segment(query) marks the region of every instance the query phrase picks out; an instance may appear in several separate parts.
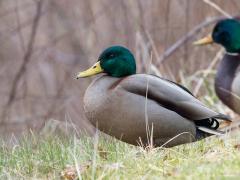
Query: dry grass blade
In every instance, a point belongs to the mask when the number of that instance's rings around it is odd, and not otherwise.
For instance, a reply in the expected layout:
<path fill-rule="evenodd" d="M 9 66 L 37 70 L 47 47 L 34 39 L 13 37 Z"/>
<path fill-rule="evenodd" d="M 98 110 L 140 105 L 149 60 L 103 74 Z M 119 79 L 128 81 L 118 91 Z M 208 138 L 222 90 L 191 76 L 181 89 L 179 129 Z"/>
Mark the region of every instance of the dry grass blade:
<path fill-rule="evenodd" d="M 180 133 L 170 139 L 162 145 L 161 144 L 160 148 L 164 148 L 164 147 L 168 145 L 166 144 L 168 144 L 172 141 L 173 141 L 182 135 L 184 135 L 188 134 L 189 136 L 190 137 L 194 139 L 195 138 L 191 133 L 187 132 L 184 132 Z"/>
<path fill-rule="evenodd" d="M 145 113 L 145 117 L 146 131 L 147 138 L 148 144 L 149 147 L 153 147 L 153 125 L 151 125 L 151 130 L 149 127 L 148 112 L 148 96 L 149 80 L 147 75 L 147 82 L 146 86 L 147 86 L 146 90 L 145 99 L 145 110 L 144 108 Z M 151 51 L 151 56 L 149 57 L 151 57 L 149 62 L 147 70 L 147 74 L 149 74 L 149 71 L 151 67 L 152 61 L 152 53 Z"/>
<path fill-rule="evenodd" d="M 225 11 L 219 6 L 215 3 L 209 0 L 203 0 L 203 1 L 212 7 L 225 16 L 229 18 L 232 18 L 232 16 L 228 13 Z"/>
<path fill-rule="evenodd" d="M 198 93 L 204 81 L 209 74 L 212 70 L 216 64 L 219 59 L 221 59 L 222 56 L 224 52 L 224 49 L 223 48 L 221 49 L 217 52 L 215 56 L 209 65 L 206 71 L 204 71 L 203 77 L 200 79 L 193 92 L 194 95 L 196 96 Z"/>

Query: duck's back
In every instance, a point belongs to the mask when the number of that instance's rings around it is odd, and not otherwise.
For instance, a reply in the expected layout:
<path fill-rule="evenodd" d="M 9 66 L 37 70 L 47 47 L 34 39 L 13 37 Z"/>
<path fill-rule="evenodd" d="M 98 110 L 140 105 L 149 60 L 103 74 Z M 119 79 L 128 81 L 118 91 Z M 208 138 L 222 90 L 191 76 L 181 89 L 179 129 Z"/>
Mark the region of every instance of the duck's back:
<path fill-rule="evenodd" d="M 145 144 L 147 140 L 146 123 L 148 123 L 150 131 L 153 127 L 153 139 L 157 145 L 161 145 L 178 134 L 185 132 L 185 134 L 179 136 L 175 142 L 174 140 L 169 144 L 170 146 L 182 143 L 191 142 L 195 138 L 196 132 L 196 128 L 194 123 L 186 119 L 175 112 L 162 106 L 153 99 L 144 97 L 145 95 L 136 94 L 125 90 L 122 85 L 126 83 L 133 84 L 135 80 L 146 76 L 147 75 L 133 75 L 123 78 L 117 78 L 106 76 L 102 76 L 94 80 L 87 90 L 84 97 L 84 107 L 87 117 L 91 122 L 91 123 L 102 131 L 126 142 L 133 144 L 137 144 L 138 136 Z"/>

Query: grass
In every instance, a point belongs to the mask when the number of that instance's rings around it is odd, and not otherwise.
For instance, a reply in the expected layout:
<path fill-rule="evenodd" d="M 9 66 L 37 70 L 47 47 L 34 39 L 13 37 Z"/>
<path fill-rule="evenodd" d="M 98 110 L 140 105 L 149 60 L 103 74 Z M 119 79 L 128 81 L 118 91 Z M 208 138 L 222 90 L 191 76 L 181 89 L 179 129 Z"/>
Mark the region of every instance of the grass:
<path fill-rule="evenodd" d="M 240 170 L 240 150 L 236 146 L 240 138 L 238 135 L 233 136 L 225 135 L 222 138 L 216 137 L 209 138 L 195 143 L 183 145 L 168 149 L 162 148 L 151 149 L 147 151 L 140 147 L 132 146 L 111 138 L 96 138 L 84 137 L 80 139 L 73 137 L 66 139 L 67 138 L 52 137 L 42 138 L 32 134 L 22 139 L 17 146 L 9 147 L 3 143 L 0 149 L 0 179 L 60 179 L 61 175 L 66 171 L 71 171 L 68 169 L 78 169 L 78 172 L 74 172 L 77 177 L 77 173 L 80 179 L 153 179 L 166 178 L 173 179 L 177 178 L 182 179 L 214 179 L 235 178 L 240 177 L 239 168 Z"/>

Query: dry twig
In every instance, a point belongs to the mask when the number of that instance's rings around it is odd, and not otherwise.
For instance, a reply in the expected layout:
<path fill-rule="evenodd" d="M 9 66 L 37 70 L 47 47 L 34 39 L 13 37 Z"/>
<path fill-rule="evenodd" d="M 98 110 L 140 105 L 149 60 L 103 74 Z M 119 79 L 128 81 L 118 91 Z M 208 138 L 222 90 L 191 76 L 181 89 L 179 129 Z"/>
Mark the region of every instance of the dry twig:
<path fill-rule="evenodd" d="M 204 28 L 220 20 L 225 19 L 225 17 L 215 17 L 210 19 L 209 19 L 201 23 L 194 28 L 190 31 L 184 36 L 177 41 L 162 54 L 157 60 L 156 66 L 159 68 L 162 63 L 168 58 L 177 50 L 184 44 L 194 37 L 195 36 Z"/>
<path fill-rule="evenodd" d="M 16 74 L 11 87 L 9 97 L 3 112 L 2 115 L 2 123 L 6 117 L 8 110 L 11 106 L 14 99 L 15 99 L 18 85 L 22 77 L 26 70 L 26 67 L 30 60 L 32 55 L 34 43 L 35 43 L 35 39 L 37 32 L 38 27 L 41 15 L 41 11 L 43 2 L 42 0 L 36 2 L 36 14 L 32 25 L 32 29 L 26 52 L 23 58 L 23 62 L 20 67 Z"/>

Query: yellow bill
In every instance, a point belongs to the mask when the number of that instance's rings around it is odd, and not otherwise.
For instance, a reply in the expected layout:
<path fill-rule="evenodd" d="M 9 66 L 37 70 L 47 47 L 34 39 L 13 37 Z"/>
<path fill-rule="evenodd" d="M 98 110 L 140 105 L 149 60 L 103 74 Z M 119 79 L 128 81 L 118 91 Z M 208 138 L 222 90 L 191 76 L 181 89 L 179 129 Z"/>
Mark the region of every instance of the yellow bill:
<path fill-rule="evenodd" d="M 209 35 L 201 39 L 194 42 L 193 44 L 196 45 L 203 45 L 210 44 L 214 42 L 211 34 L 209 34 Z"/>
<path fill-rule="evenodd" d="M 98 62 L 93 65 L 93 66 L 86 70 L 78 73 L 78 75 L 76 77 L 77 79 L 86 77 L 94 75 L 100 73 L 104 71 L 101 67 L 100 64 L 99 60 Z"/>

